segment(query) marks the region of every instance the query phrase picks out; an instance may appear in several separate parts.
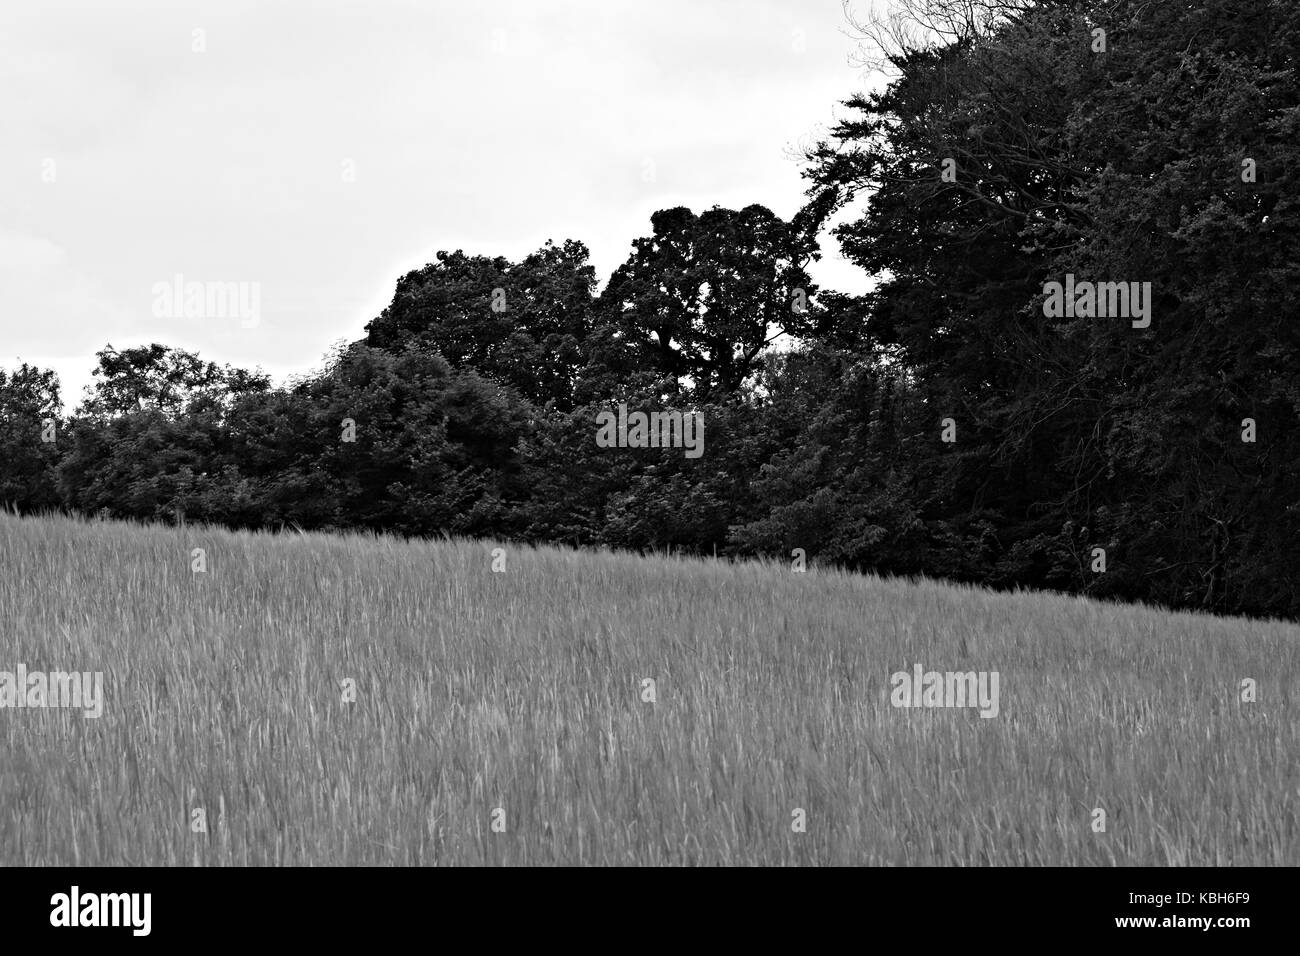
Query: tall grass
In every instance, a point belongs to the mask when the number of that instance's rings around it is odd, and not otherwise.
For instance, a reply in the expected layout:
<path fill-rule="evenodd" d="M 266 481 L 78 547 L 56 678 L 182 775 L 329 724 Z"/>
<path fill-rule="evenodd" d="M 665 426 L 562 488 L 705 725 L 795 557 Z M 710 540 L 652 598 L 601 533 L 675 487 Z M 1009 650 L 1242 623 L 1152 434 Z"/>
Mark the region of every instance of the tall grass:
<path fill-rule="evenodd" d="M 103 671 L 106 711 L 97 721 L 70 710 L 0 709 L 0 864 L 1293 864 L 1300 862 L 1297 626 L 1186 615 L 1043 594 L 1008 594 L 760 564 L 739 565 L 507 547 L 505 573 L 491 572 L 491 544 L 460 541 L 424 543 L 358 536 L 279 536 L 0 515 L 0 669 Z M 889 675 L 918 663 L 935 670 L 999 671 L 1001 714 L 984 720 L 973 710 L 892 708 Z M 1241 679 L 1258 680 L 1259 702 L 1239 702 Z M 191 548 L 206 549 L 208 572 L 191 572 Z M 1107 811 L 1106 832 L 1092 831 L 1093 808 Z M 207 833 L 191 830 L 194 809 L 206 811 Z M 642 679 L 655 680 L 656 703 L 642 701 Z M 807 832 L 792 832 L 794 809 L 806 811 Z M 343 680 L 356 681 L 357 702 L 343 703 Z M 493 809 L 504 809 L 505 833 L 491 831 Z"/>

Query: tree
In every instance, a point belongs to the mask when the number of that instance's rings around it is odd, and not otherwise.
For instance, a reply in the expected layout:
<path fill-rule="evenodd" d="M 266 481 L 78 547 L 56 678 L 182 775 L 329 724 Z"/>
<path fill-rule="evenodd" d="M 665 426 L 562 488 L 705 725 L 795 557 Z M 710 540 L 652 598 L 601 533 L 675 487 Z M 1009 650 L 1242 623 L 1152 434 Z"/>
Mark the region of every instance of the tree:
<path fill-rule="evenodd" d="M 896 50 L 891 58 L 901 75 L 885 92 L 849 101 L 858 113 L 810 155 L 814 197 L 842 204 L 869 195 L 866 211 L 837 231 L 846 254 L 883 279 L 871 297 L 863 337 L 884 348 L 915 382 L 915 401 L 962 422 L 960 452 L 928 442 L 910 449 L 918 461 L 947 459 L 955 469 L 951 495 L 928 520 L 992 513 L 1000 552 L 989 583 L 1055 586 L 1232 610 L 1296 612 L 1300 596 L 1285 568 L 1300 558 L 1296 496 L 1296 361 L 1300 359 L 1300 332 L 1284 319 L 1297 270 L 1294 230 L 1281 229 L 1297 175 L 1295 43 L 1300 17 L 1293 5 L 1212 3 L 1026 3 L 932 48 Z M 1144 332 L 1119 319 L 1048 317 L 1043 311 L 1044 283 L 1066 277 L 1151 283 L 1155 318 Z M 1124 552 L 1105 575 L 1095 575 L 1080 557 L 1096 543 Z M 1267 442 L 1243 443 L 1239 433 L 1245 417 L 1266 423 Z M 1245 156 L 1269 173 L 1255 182 L 1242 175 Z M 1098 27 L 1109 34 L 1105 53 L 1095 42 Z"/>
<path fill-rule="evenodd" d="M 92 374 L 96 379 L 90 396 L 77 411 L 81 417 L 110 418 L 152 408 L 170 417 L 178 414 L 192 401 L 216 400 L 223 401 L 241 395 L 266 391 L 270 386 L 269 377 L 259 371 L 253 372 L 203 361 L 193 353 L 155 343 L 119 351 L 109 345 L 97 354 L 98 363 Z"/>
<path fill-rule="evenodd" d="M 653 235 L 633 241 L 634 252 L 614 274 L 601 299 L 602 317 L 639 356 L 638 366 L 678 380 L 689 379 L 696 398 L 731 395 L 758 369 L 764 349 L 783 334 L 801 335 L 813 328 L 813 285 L 805 269 L 816 254 L 815 230 L 802 220 L 788 224 L 760 205 L 751 205 L 737 211 L 715 207 L 697 216 L 684 207 L 658 211 L 652 217 Z"/>
<path fill-rule="evenodd" d="M 471 370 L 517 390 L 526 399 L 540 406 L 550 402 L 563 409 L 573 408 L 577 375 L 586 362 L 582 348 L 591 328 L 596 274 L 587 261 L 589 254 L 584 244 L 570 240 L 557 247 L 552 243 L 514 264 L 502 257 L 468 256 L 461 251 L 437 253 L 436 261 L 401 278 L 390 306 L 367 326 L 366 346 L 398 352 L 411 345 L 441 355 L 453 368 Z"/>
<path fill-rule="evenodd" d="M 58 379 L 54 372 L 23 363 L 10 374 L 0 368 L 0 505 L 25 512 L 56 507 L 59 503 L 54 476 L 57 463 L 58 443 L 63 423 Z"/>

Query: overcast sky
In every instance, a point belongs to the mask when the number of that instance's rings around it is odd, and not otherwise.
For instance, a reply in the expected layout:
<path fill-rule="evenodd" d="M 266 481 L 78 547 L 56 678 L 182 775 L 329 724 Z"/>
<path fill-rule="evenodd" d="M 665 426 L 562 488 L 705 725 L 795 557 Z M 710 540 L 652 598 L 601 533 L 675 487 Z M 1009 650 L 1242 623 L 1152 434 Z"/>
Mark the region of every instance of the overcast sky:
<path fill-rule="evenodd" d="M 786 218 L 796 211 L 805 188 L 792 154 L 845 112 L 838 101 L 874 82 L 850 61 L 856 47 L 839 0 L 582 0 L 415 2 L 63 2 L 3 3 L 0 17 L 0 366 L 11 368 L 21 359 L 58 371 L 69 408 L 79 400 L 99 348 L 159 342 L 198 351 L 205 359 L 268 370 L 277 379 L 316 367 L 332 342 L 361 338 L 365 324 L 389 303 L 396 279 L 446 249 L 519 258 L 549 239 L 585 241 L 603 284 L 660 207 L 764 204 Z M 260 319 L 254 328 L 230 318 L 157 317 L 154 288 L 179 274 L 187 281 L 259 283 Z M 859 292 L 867 282 L 828 236 L 814 277 L 825 286 Z"/>

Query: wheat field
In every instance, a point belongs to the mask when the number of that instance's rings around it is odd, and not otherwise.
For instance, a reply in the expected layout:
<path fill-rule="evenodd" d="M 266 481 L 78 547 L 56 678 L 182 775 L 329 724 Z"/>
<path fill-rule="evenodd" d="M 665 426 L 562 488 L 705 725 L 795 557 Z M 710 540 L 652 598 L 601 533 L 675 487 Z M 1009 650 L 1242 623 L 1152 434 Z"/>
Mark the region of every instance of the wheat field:
<path fill-rule="evenodd" d="M 1044 594 L 1000 594 L 931 582 L 884 580 L 774 562 L 737 564 L 458 541 L 406 542 L 386 537 L 258 534 L 0 515 L 0 669 L 102 671 L 104 714 L 96 720 L 71 709 L 0 708 L 0 865 L 723 865 L 1294 864 L 1300 861 L 1296 625 L 1170 613 Z M 890 706 L 890 674 L 921 666 L 999 672 L 1000 712 Z M 1257 681 L 1257 701 L 1241 701 L 1245 678 Z M 203 549 L 207 570 L 193 571 L 193 549 Z M 492 571 L 494 547 L 503 547 L 504 571 Z"/>

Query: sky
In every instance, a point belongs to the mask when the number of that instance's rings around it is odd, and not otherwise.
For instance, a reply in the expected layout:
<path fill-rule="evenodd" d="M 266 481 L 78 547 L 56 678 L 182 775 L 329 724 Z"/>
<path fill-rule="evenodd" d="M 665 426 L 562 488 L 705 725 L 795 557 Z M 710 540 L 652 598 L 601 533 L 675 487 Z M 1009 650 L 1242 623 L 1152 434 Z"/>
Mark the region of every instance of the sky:
<path fill-rule="evenodd" d="M 839 0 L 625 0 L 286 2 L 117 0 L 113 2 L 0 4 L 0 368 L 26 361 L 59 374 L 67 407 L 77 405 L 100 349 L 157 342 L 198 352 L 204 359 L 268 371 L 276 381 L 317 368 L 333 344 L 363 337 L 365 325 L 388 305 L 397 279 L 447 249 L 519 259 L 549 239 L 585 242 L 602 285 L 661 208 L 764 205 L 788 219 L 804 199 L 798 153 L 845 113 L 841 100 L 880 83 L 852 60 L 859 44 Z M 812 277 L 824 287 L 861 292 L 869 282 L 827 235 Z M 239 284 L 245 311 L 205 298 L 191 310 L 165 300 L 179 283 Z"/>

